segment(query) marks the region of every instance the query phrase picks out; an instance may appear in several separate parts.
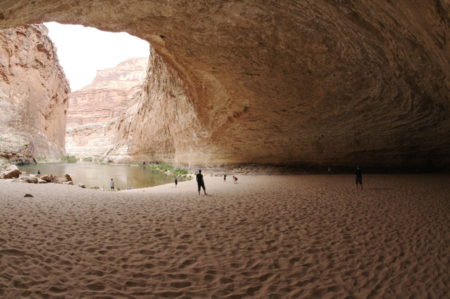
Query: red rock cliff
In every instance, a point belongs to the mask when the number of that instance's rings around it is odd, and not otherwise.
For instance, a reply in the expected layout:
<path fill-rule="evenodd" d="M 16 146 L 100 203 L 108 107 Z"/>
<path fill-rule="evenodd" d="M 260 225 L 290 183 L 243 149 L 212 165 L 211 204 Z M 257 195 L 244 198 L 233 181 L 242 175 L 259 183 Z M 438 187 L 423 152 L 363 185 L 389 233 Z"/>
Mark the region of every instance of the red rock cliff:
<path fill-rule="evenodd" d="M 144 115 L 135 120 L 124 121 L 121 129 L 131 143 L 117 150 L 117 156 L 127 153 L 132 157 L 159 157 L 188 164 L 273 163 L 326 165 L 348 165 L 356 163 L 377 166 L 437 166 L 450 164 L 450 121 L 448 37 L 450 4 L 448 0 L 348 1 L 323 0 L 311 1 L 262 1 L 258 0 L 206 1 L 112 1 L 100 0 L 60 1 L 32 0 L 3 1 L 0 5 L 1 27 L 52 20 L 94 26 L 104 30 L 125 31 L 150 41 L 158 57 L 154 57 L 167 81 L 147 82 L 161 92 L 145 91 L 137 114 L 149 113 L 157 102 L 160 110 L 174 117 L 144 121 L 153 126 L 131 129 Z M 171 107 L 179 104 L 184 115 L 174 112 Z M 143 139 L 146 131 L 157 139 Z"/>
<path fill-rule="evenodd" d="M 27 159 L 34 157 L 59 157 L 64 154 L 66 112 L 68 101 L 69 86 L 64 74 L 58 62 L 54 47 L 47 35 L 47 28 L 42 25 L 30 25 L 12 29 L 0 30 L 0 155 L 7 158 L 17 157 Z"/>
<path fill-rule="evenodd" d="M 148 58 L 133 58 L 121 63 L 116 67 L 98 71 L 94 81 L 89 85 L 80 90 L 74 92 L 70 94 L 70 102 L 67 117 L 67 136 L 66 149 L 68 154 L 80 157 L 89 157 L 102 158 L 110 151 L 113 146 L 113 140 L 116 135 L 116 125 L 117 121 L 133 103 L 133 97 L 142 90 L 142 87 L 146 74 Z"/>

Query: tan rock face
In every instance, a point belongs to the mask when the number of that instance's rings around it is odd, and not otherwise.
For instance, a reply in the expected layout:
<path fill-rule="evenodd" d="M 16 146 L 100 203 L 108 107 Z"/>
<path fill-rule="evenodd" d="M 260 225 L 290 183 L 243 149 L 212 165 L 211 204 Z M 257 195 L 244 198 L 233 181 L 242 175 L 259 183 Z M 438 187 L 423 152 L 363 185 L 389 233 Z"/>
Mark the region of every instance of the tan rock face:
<path fill-rule="evenodd" d="M 118 124 L 115 128 L 116 134 L 113 144 L 115 148 L 109 153 L 109 158 L 117 161 L 132 160 L 144 161 L 153 160 L 162 160 L 183 163 L 197 156 L 196 148 L 201 134 L 209 134 L 206 130 L 202 129 L 197 115 L 190 98 L 186 93 L 182 80 L 177 73 L 164 62 L 160 55 L 152 51 L 148 65 L 148 70 L 143 91 L 135 96 L 134 104 L 128 109 L 124 117 L 120 119 Z"/>
<path fill-rule="evenodd" d="M 80 157 L 91 157 L 100 158 L 105 156 L 113 147 L 113 140 L 116 135 L 116 126 L 118 118 L 123 116 L 125 112 L 134 102 L 133 97 L 142 90 L 142 86 L 146 77 L 148 58 L 135 58 L 126 61 L 113 68 L 98 71 L 96 77 L 92 83 L 84 88 L 70 94 L 70 102 L 67 117 L 67 125 L 66 148 L 67 153 L 73 155 Z"/>
<path fill-rule="evenodd" d="M 141 159 L 162 158 L 187 164 L 220 164 L 248 162 L 326 165 L 347 165 L 355 163 L 377 166 L 437 166 L 450 164 L 450 148 L 449 51 L 447 42 L 450 5 L 447 0 L 399 1 L 336 1 L 328 0 L 306 1 L 142 1 L 134 0 L 58 1 L 57 7 L 53 1 L 37 0 L 3 1 L 0 5 L 1 27 L 48 21 L 56 21 L 94 26 L 104 30 L 125 31 L 150 41 L 156 53 L 152 58 L 160 72 L 159 79 L 150 77 L 142 97 L 121 123 L 120 131 L 129 141 L 116 148 L 115 156 Z"/>
<path fill-rule="evenodd" d="M 54 46 L 47 35 L 47 29 L 41 25 L 31 25 L 12 29 L 0 30 L 0 155 L 7 158 L 58 157 L 64 154 L 65 130 L 65 117 L 68 101 L 69 86 L 56 57 Z"/>

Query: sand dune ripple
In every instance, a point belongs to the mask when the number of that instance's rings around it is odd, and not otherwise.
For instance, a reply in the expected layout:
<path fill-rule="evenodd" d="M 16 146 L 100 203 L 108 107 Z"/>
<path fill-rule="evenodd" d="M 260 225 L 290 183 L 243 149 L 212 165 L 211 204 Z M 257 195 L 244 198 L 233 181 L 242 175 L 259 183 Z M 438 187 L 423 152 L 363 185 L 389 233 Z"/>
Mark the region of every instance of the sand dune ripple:
<path fill-rule="evenodd" d="M 242 176 L 238 184 L 224 183 L 221 178 L 206 176 L 206 183 L 210 196 L 197 196 L 194 182 L 182 182 L 177 188 L 167 185 L 153 188 L 120 192 L 105 192 L 61 185 L 37 185 L 0 182 L 0 298 L 32 297 L 68 298 L 240 298 L 244 297 L 265 298 L 360 298 L 375 297 L 394 298 L 417 297 L 444 298 L 449 292 L 450 206 L 450 176 L 413 175 L 391 176 L 366 176 L 365 190 L 356 193 L 351 176 L 340 175 L 332 176 Z M 35 198 L 23 198 L 24 193 L 32 193 Z"/>

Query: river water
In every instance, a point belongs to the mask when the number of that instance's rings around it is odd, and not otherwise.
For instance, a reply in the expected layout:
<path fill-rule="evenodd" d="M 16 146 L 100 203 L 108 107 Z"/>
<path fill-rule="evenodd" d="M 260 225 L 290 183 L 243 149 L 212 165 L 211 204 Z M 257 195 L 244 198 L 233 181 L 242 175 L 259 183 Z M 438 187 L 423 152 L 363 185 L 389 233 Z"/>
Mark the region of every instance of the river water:
<path fill-rule="evenodd" d="M 87 187 L 93 187 L 97 186 L 106 190 L 110 189 L 109 184 L 111 177 L 114 180 L 116 189 L 131 189 L 147 187 L 170 183 L 174 181 L 174 177 L 163 174 L 141 166 L 119 165 L 106 165 L 90 163 L 41 163 L 43 164 L 19 166 L 19 169 L 31 174 L 37 174 L 38 169 L 41 174 L 50 174 L 61 177 L 68 173 L 72 178 L 74 184 L 83 184 Z"/>

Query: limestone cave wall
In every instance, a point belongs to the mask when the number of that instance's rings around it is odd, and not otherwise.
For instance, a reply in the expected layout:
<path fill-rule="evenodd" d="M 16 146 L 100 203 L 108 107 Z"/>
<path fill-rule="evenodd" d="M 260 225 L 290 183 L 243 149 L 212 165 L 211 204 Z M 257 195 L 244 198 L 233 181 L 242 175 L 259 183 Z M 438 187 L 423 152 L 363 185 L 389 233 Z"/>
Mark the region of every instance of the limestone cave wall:
<path fill-rule="evenodd" d="M 235 163 L 275 163 L 311 165 L 354 165 L 399 167 L 446 166 L 450 165 L 450 148 L 449 51 L 448 42 L 450 1 L 444 0 L 352 1 L 348 0 L 280 1 L 246 0 L 178 1 L 100 0 L 86 1 L 7 0 L 0 3 L 0 26 L 4 28 L 30 23 L 54 21 L 87 25 L 110 31 L 126 31 L 151 42 L 155 52 L 151 59 L 156 68 L 146 85 L 156 87 L 142 91 L 142 96 L 119 128 L 129 143 L 118 144 L 112 155 L 139 159 L 152 157 L 192 165 L 217 165 Z"/>
<path fill-rule="evenodd" d="M 10 29 L 0 30 L 0 157 L 17 161 L 26 160 L 32 157 L 47 157 L 56 158 L 64 154 L 65 138 L 65 117 L 68 101 L 69 86 L 56 56 L 55 49 L 47 34 L 47 29 L 42 25 L 28 25 Z"/>

